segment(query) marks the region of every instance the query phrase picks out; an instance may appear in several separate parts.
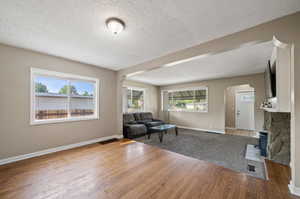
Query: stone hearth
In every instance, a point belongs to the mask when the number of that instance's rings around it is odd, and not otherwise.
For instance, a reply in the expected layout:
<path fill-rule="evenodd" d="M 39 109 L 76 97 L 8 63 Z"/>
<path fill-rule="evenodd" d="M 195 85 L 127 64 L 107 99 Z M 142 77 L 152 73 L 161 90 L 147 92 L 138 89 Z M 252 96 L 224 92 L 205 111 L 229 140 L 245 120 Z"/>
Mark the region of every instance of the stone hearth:
<path fill-rule="evenodd" d="M 289 165 L 290 163 L 290 113 L 281 113 L 269 112 L 265 112 L 265 121 L 264 125 L 265 129 L 269 132 L 268 137 L 268 157 L 269 159 L 282 164 Z"/>

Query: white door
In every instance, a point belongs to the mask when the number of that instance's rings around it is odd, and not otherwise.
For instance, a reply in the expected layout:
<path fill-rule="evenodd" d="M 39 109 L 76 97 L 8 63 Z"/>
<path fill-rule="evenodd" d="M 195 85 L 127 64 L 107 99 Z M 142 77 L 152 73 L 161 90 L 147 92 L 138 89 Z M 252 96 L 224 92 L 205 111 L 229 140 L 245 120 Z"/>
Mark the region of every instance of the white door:
<path fill-rule="evenodd" d="M 242 92 L 236 93 L 236 128 L 241 129 L 253 130 L 255 129 L 254 118 L 254 104 L 255 98 L 253 90 L 248 92 Z"/>

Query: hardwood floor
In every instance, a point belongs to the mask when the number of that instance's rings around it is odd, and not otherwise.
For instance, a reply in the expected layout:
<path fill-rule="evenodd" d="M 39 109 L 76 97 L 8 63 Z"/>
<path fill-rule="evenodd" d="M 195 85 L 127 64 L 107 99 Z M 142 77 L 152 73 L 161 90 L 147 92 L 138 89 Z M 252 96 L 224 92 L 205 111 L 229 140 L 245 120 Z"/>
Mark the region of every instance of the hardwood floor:
<path fill-rule="evenodd" d="M 5 199 L 9 198 L 20 199 L 51 198 L 81 198 L 85 199 L 102 198 L 108 199 L 117 198 L 125 198 L 129 199 L 138 198 L 185 198 L 189 199 L 194 198 L 213 199 L 228 198 L 246 199 L 244 198 L 277 199 L 297 198 L 289 194 L 287 186 L 289 181 L 290 172 L 288 167 L 267 161 L 270 181 L 266 181 L 235 172 L 225 168 L 147 145 L 126 140 L 122 140 L 104 145 L 96 144 L 30 159 L 6 165 L 0 166 L 0 198 Z"/>

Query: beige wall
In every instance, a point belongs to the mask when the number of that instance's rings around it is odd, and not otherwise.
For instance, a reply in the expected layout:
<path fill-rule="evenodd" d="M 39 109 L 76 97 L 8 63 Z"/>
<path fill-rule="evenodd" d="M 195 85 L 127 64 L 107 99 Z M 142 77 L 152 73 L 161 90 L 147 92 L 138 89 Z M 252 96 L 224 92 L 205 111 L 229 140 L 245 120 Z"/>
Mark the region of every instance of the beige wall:
<path fill-rule="evenodd" d="M 256 90 L 255 109 L 255 119 L 256 117 L 255 128 L 260 131 L 263 127 L 264 117 L 263 111 L 259 108 L 264 99 L 264 78 L 263 74 L 257 74 L 253 75 L 230 78 L 203 81 L 190 83 L 178 84 L 160 87 L 161 90 L 177 89 L 194 87 L 201 86 L 208 86 L 208 109 L 209 109 L 207 113 L 191 112 L 170 112 L 169 116 L 171 124 L 172 122 L 180 126 L 203 129 L 207 130 L 216 131 L 224 131 L 225 127 L 225 99 L 224 95 L 227 88 L 231 86 L 245 84 L 249 84 Z"/>
<path fill-rule="evenodd" d="M 235 120 L 236 116 L 235 109 L 236 106 L 235 101 L 236 92 L 237 93 L 241 91 L 253 91 L 254 89 L 248 85 L 238 85 L 240 86 L 236 86 L 228 87 L 225 91 L 225 127 L 234 128 L 235 128 L 236 125 Z M 256 111 L 258 111 L 257 108 Z M 257 112 L 256 114 L 258 114 Z"/>
<path fill-rule="evenodd" d="M 129 80 L 125 80 L 123 83 L 123 86 L 128 87 L 134 87 L 141 88 L 145 89 L 145 111 L 147 111 L 152 112 L 154 117 L 158 117 L 158 100 L 157 102 L 158 96 L 158 87 L 153 85 L 139 82 Z"/>
<path fill-rule="evenodd" d="M 45 149 L 79 142 L 112 135 L 117 134 L 116 125 L 116 72 L 59 58 L 38 53 L 18 48 L 0 45 L 0 92 L 1 96 L 0 107 L 0 159 L 22 154 L 25 154 Z M 51 124 L 31 126 L 30 124 L 30 67 L 34 67 L 44 69 L 98 78 L 100 82 L 100 120 L 95 120 Z"/>

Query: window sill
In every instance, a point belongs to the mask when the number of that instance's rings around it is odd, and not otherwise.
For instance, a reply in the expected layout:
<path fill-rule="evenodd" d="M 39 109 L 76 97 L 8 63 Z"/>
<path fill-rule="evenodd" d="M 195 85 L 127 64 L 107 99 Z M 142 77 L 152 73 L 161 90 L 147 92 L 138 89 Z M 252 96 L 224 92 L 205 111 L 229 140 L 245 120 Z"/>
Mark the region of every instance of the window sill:
<path fill-rule="evenodd" d="M 147 111 L 141 110 L 137 111 L 132 111 L 122 112 L 125 113 L 142 113 Z"/>
<path fill-rule="evenodd" d="M 97 116 L 88 116 L 90 117 L 86 117 L 70 118 L 53 119 L 43 120 L 34 120 L 30 122 L 30 125 L 34 125 L 51 124 L 58 123 L 73 122 L 80 121 L 93 120 L 97 120 L 100 118 Z"/>
<path fill-rule="evenodd" d="M 196 111 L 182 110 L 169 110 L 166 112 L 182 112 L 195 113 L 208 113 L 208 111 Z"/>

